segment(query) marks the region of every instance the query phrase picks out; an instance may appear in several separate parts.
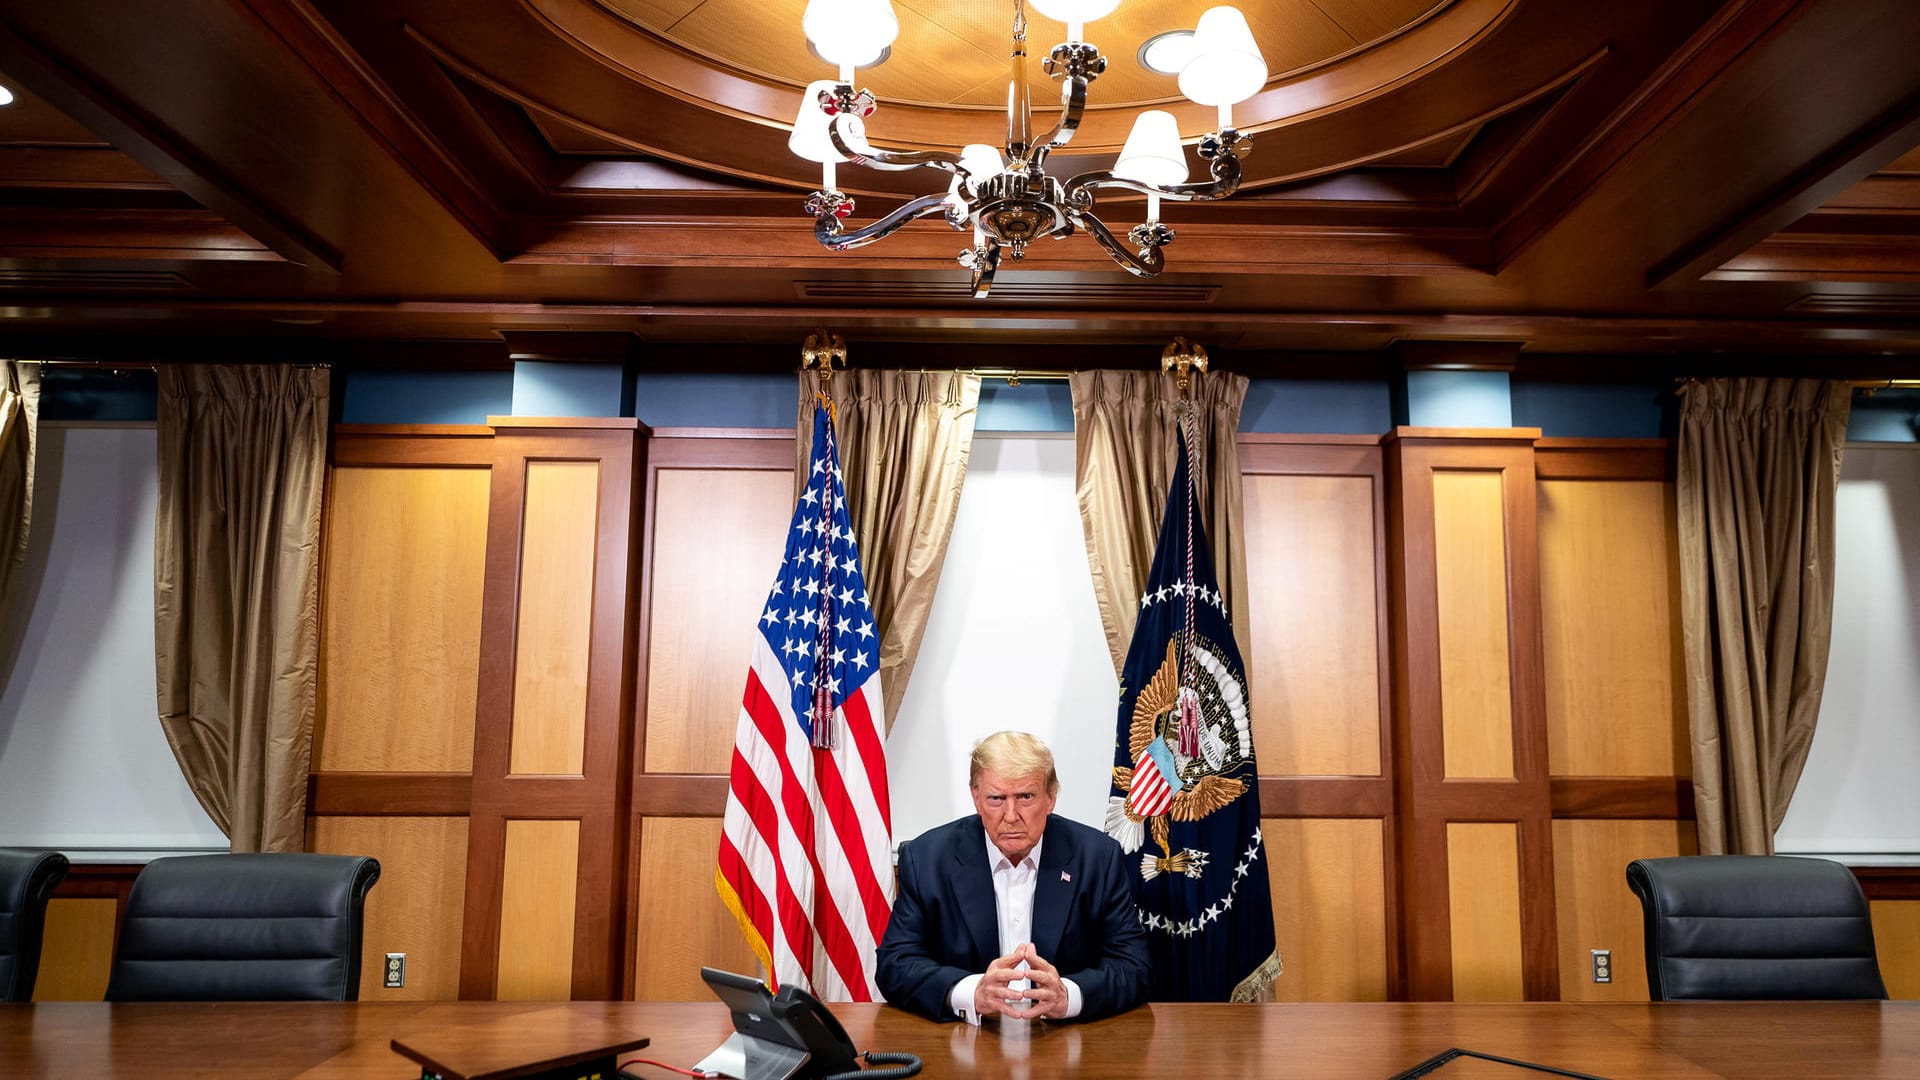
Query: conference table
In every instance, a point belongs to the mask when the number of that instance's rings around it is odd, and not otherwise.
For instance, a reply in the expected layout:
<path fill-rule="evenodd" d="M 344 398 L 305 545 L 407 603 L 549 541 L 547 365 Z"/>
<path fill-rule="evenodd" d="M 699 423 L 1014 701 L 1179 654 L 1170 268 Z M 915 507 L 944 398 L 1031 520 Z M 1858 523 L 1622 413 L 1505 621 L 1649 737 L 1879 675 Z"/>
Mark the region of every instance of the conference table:
<path fill-rule="evenodd" d="M 1156 1004 L 1092 1023 L 935 1024 L 880 1005 L 834 1005 L 857 1048 L 914 1053 L 927 1063 L 923 1076 L 1005 1078 L 1180 1076 L 1227 1077 L 1389 1078 L 1453 1047 L 1609 1078 L 1739 1077 L 1743 1078 L 1920 1077 L 1920 1003 L 1870 1003 Z M 418 1080 L 420 1068 L 391 1050 L 391 1040 L 450 1039 L 504 1061 L 535 1046 L 621 1035 L 652 1040 L 638 1055 L 688 1068 L 731 1033 L 730 1015 L 719 1003 L 539 1003 L 456 1002 L 321 1004 L 132 1004 L 52 1003 L 0 1006 L 0 1078 L 233 1078 L 248 1080 Z M 1438 1080 L 1545 1076 L 1485 1059 L 1459 1058 L 1427 1074 Z M 642 1065 L 637 1076 L 667 1078 L 673 1073 Z"/>

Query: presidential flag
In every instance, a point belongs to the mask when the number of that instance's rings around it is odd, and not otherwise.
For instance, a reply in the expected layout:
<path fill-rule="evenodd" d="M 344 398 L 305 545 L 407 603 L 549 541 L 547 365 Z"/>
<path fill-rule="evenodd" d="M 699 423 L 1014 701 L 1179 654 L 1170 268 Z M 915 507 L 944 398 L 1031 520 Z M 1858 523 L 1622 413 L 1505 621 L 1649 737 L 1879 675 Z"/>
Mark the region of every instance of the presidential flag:
<path fill-rule="evenodd" d="M 1256 765 L 1245 676 L 1196 505 L 1188 440 L 1182 431 L 1177 465 L 1122 679 L 1107 830 L 1138 863 L 1140 920 L 1149 933 L 1149 1000 L 1168 1001 L 1256 1000 L 1281 972 L 1273 928 L 1268 869 L 1260 825 Z"/>
<path fill-rule="evenodd" d="M 847 511 L 834 431 L 828 410 L 816 408 L 810 476 L 794 510 L 782 563 L 758 621 L 734 747 L 715 883 L 772 982 L 794 984 L 828 1000 L 881 1001 L 873 980 L 874 950 L 886 931 L 893 889 L 878 636 Z"/>

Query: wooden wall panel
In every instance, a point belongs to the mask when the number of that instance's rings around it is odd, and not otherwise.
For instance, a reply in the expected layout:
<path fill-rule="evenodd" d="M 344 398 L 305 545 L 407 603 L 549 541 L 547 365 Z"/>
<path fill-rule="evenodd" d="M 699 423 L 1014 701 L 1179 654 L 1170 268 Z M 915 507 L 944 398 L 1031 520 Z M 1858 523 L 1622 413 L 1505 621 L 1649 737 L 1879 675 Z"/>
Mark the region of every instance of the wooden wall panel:
<path fill-rule="evenodd" d="M 488 469 L 440 467 L 335 467 L 329 481 L 326 534 L 321 709 L 315 732 L 314 770 L 466 772 L 471 768 L 489 490 Z"/>
<path fill-rule="evenodd" d="M 1549 770 L 1563 776 L 1687 776 L 1690 772 L 1678 603 L 1678 573 L 1671 485 L 1660 481 L 1558 480 L 1538 484 Z"/>
<path fill-rule="evenodd" d="M 497 1000 L 569 1000 L 572 996 L 576 886 L 579 857 L 580 822 L 572 820 L 508 820 L 505 829 L 496 995 Z"/>
<path fill-rule="evenodd" d="M 712 870 L 723 827 L 719 818 L 655 818 L 644 819 L 641 826 L 639 879 L 642 883 L 636 917 L 633 984 L 637 1000 L 669 1001 L 696 1000 L 709 992 L 699 977 L 699 967 L 708 966 L 747 975 L 759 975 L 759 964 L 712 884 Z"/>
<path fill-rule="evenodd" d="M 1436 470 L 1432 475 L 1441 707 L 1444 743 L 1444 773 L 1449 778 L 1506 778 L 1514 775 L 1503 474 L 1489 470 Z"/>
<path fill-rule="evenodd" d="M 598 462 L 533 460 L 526 463 L 515 645 L 514 694 L 510 772 L 517 775 L 579 775 L 583 769 L 599 486 Z"/>
<path fill-rule="evenodd" d="M 1655 820 L 1561 820 L 1553 821 L 1555 892 L 1559 938 L 1561 999 L 1569 1001 L 1605 1000 L 1648 1001 L 1642 907 L 1625 882 L 1626 864 L 1634 859 L 1696 854 L 1695 828 L 1691 821 Z M 1590 949 L 1610 949 L 1614 980 L 1607 985 L 1592 982 Z"/>
<path fill-rule="evenodd" d="M 1920 999 L 1920 900 L 1872 900 L 1870 906 L 1876 948 L 1883 978 L 1891 998 L 1898 1000 Z"/>
<path fill-rule="evenodd" d="M 1277 938 L 1284 971 L 1274 990 L 1277 1001 L 1384 1001 L 1389 995 L 1384 838 L 1383 823 L 1377 819 L 1268 819 L 1263 822 Z"/>
<path fill-rule="evenodd" d="M 1449 823 L 1446 829 L 1454 1001 L 1519 1001 L 1524 999 L 1517 825 L 1510 823 Z"/>
<path fill-rule="evenodd" d="M 650 619 L 645 720 L 645 769 L 652 773 L 727 773 L 757 619 L 782 555 L 793 502 L 792 469 L 659 469 L 653 503 Z"/>
<path fill-rule="evenodd" d="M 381 877 L 368 895 L 365 912 L 360 1001 L 455 1000 L 458 996 L 469 821 L 463 817 L 320 817 L 311 822 L 312 851 L 370 856 L 380 861 Z M 405 987 L 383 988 L 384 956 L 389 952 L 407 953 Z"/>
<path fill-rule="evenodd" d="M 1379 628 L 1376 590 L 1374 480 L 1365 476 L 1249 475 L 1243 480 L 1248 559 L 1249 659 L 1255 738 L 1262 772 L 1271 775 L 1380 775 L 1381 727 Z"/>
<path fill-rule="evenodd" d="M 118 901 L 111 898 L 55 898 L 48 903 L 43 934 L 42 952 L 33 997 L 35 1001 L 102 1001 L 107 987 L 114 950 Z"/>

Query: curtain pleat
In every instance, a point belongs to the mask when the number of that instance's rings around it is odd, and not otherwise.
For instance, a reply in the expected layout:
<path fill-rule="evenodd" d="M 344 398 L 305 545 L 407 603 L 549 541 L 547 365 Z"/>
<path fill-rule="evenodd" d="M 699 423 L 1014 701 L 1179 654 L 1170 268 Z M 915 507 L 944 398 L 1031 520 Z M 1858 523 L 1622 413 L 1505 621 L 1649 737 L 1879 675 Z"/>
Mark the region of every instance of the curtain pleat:
<path fill-rule="evenodd" d="M 1716 379 L 1688 383 L 1681 391 L 1676 488 L 1684 649 L 1700 853 L 1769 854 L 1807 757 L 1823 692 L 1832 625 L 1835 499 L 1851 393 L 1845 382 L 1782 379 Z"/>
<path fill-rule="evenodd" d="M 17 580 L 28 555 L 38 441 L 38 419 L 40 392 L 40 365 L 6 361 L 0 363 L 0 609 L 9 612 L 15 602 Z"/>
<path fill-rule="evenodd" d="M 879 667 L 888 731 L 896 717 L 924 634 L 956 516 L 974 432 L 980 389 L 979 377 L 960 373 L 855 369 L 835 374 L 832 382 L 837 438 L 849 512 L 880 637 Z M 804 485 L 811 453 L 812 419 L 817 379 L 810 371 L 800 373 L 796 492 Z"/>
<path fill-rule="evenodd" d="M 319 533 L 326 453 L 329 377 L 326 371 L 275 365 L 222 366 L 162 365 L 158 370 L 158 498 L 155 544 L 156 661 L 160 720 L 189 786 L 236 851 L 301 851 L 317 685 Z"/>
<path fill-rule="evenodd" d="M 1073 373 L 1070 379 L 1075 423 L 1077 491 L 1095 594 L 1117 674 L 1124 665 L 1176 461 L 1176 433 L 1180 419 L 1180 398 L 1173 376 L 1155 372 L 1096 370 Z M 1201 468 L 1195 480 L 1211 550 L 1237 640 L 1247 643 L 1247 618 L 1239 601 L 1246 595 L 1246 563 L 1242 534 L 1242 490 L 1236 436 L 1249 380 L 1231 372 L 1195 375 L 1193 391 Z"/>

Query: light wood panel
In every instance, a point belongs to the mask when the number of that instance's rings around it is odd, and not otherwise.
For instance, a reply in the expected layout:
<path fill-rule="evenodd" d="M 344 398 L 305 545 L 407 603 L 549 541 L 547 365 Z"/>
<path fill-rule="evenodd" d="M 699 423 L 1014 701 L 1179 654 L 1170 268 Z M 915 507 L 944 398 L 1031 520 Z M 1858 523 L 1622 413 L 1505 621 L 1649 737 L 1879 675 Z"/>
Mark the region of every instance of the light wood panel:
<path fill-rule="evenodd" d="M 1277 1001 L 1382 1001 L 1388 999 L 1388 981 L 1382 821 L 1377 819 L 1269 819 L 1262 821 L 1274 909 L 1276 936 L 1284 971 L 1274 988 Z"/>
<path fill-rule="evenodd" d="M 117 899 L 110 898 L 55 898 L 49 902 L 44 925 L 41 956 L 33 997 L 35 1001 L 102 1001 L 108 984 L 115 943 Z"/>
<path fill-rule="evenodd" d="M 1697 854 L 1696 829 L 1691 821 L 1653 820 L 1554 820 L 1553 824 L 1556 911 L 1559 940 L 1561 1000 L 1648 1001 L 1642 907 L 1625 882 L 1625 869 L 1632 859 Z M 1614 980 L 1607 985 L 1592 982 L 1590 949 L 1610 949 Z"/>
<path fill-rule="evenodd" d="M 380 862 L 381 878 L 368 894 L 365 911 L 360 992 L 361 1001 L 454 1000 L 458 998 L 469 820 L 463 817 L 319 817 L 311 820 L 312 847 L 317 852 L 371 856 Z M 383 986 L 385 953 L 406 953 L 406 986 L 389 989 Z"/>
<path fill-rule="evenodd" d="M 1381 772 L 1378 631 L 1372 478 L 1360 476 L 1251 475 L 1243 478 L 1247 549 L 1259 555 L 1248 559 L 1249 662 L 1256 746 L 1263 771 L 1270 775 L 1377 775 Z"/>
<path fill-rule="evenodd" d="M 314 766 L 319 771 L 467 771 L 471 770 L 489 490 L 489 470 L 476 468 L 336 467 L 329 479 L 323 631 L 321 708 L 315 731 Z"/>
<path fill-rule="evenodd" d="M 1520 913 L 1517 827 L 1511 823 L 1475 823 L 1450 822 L 1447 826 L 1447 855 L 1454 1001 L 1519 1001 L 1524 999 Z"/>
<path fill-rule="evenodd" d="M 644 819 L 641 830 L 634 981 L 636 999 L 658 1001 L 697 1000 L 708 991 L 698 974 L 701 965 L 749 975 L 759 974 L 759 965 L 732 916 L 722 904 L 712 883 L 712 870 L 723 827 L 719 818 L 657 818 Z"/>
<path fill-rule="evenodd" d="M 712 469 L 660 469 L 654 503 L 645 761 L 648 772 L 726 774 L 759 616 L 781 559 L 794 501 L 792 470 Z"/>
<path fill-rule="evenodd" d="M 1538 484 L 1549 761 L 1556 775 L 1689 775 L 1690 758 L 1685 729 L 1684 675 L 1677 607 L 1678 573 L 1671 485 L 1653 481 L 1546 480 Z"/>
<path fill-rule="evenodd" d="M 1447 778 L 1503 778 L 1514 776 L 1511 680 L 1508 640 L 1506 561 L 1502 473 L 1490 470 L 1436 470 L 1432 473 L 1444 771 Z"/>
<path fill-rule="evenodd" d="M 512 774 L 580 775 L 583 765 L 599 482 L 599 463 L 584 461 L 529 461 L 526 466 L 515 656 L 515 679 L 510 768 Z"/>
<path fill-rule="evenodd" d="M 580 824 L 577 820 L 511 820 L 506 823 L 496 996 L 497 1000 L 565 1000 L 571 998 Z"/>
<path fill-rule="evenodd" d="M 1891 998 L 1898 1000 L 1920 999 L 1920 900 L 1873 900 L 1870 906 L 1876 950 L 1884 981 Z"/>

